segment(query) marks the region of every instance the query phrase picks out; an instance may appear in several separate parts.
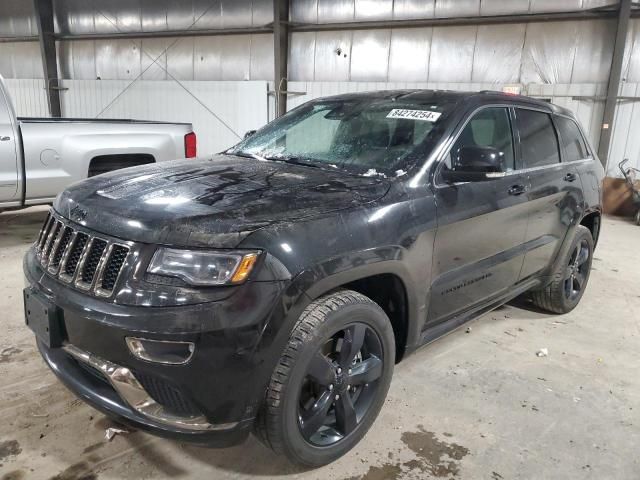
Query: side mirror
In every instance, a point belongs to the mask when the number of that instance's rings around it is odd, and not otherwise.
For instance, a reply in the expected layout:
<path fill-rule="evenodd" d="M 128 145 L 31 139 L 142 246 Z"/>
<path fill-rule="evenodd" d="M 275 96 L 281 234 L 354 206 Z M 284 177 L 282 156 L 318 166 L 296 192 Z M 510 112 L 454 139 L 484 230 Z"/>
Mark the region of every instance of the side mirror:
<path fill-rule="evenodd" d="M 448 182 L 484 181 L 505 176 L 504 161 L 504 152 L 498 150 L 489 146 L 465 146 L 452 153 L 453 168 L 444 170 L 443 173 L 443 179 Z"/>
<path fill-rule="evenodd" d="M 243 138 L 246 139 L 250 137 L 256 133 L 256 130 L 250 130 L 245 133 Z"/>

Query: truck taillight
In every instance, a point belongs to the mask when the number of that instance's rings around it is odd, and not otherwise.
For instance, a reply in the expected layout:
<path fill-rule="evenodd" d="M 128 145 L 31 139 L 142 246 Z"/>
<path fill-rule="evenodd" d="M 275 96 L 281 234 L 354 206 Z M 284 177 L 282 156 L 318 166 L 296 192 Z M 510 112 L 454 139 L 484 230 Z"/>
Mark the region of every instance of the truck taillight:
<path fill-rule="evenodd" d="M 185 156 L 187 158 L 193 158 L 197 156 L 197 140 L 196 135 L 193 131 L 184 136 Z"/>

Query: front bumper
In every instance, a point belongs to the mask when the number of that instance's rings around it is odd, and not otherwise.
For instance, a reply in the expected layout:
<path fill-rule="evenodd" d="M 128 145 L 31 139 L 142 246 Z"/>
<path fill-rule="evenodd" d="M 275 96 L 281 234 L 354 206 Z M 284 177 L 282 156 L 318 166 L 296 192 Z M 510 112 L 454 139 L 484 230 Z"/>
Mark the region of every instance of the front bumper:
<path fill-rule="evenodd" d="M 35 259 L 32 248 L 25 258 L 24 267 L 28 288 L 39 292 L 60 309 L 64 343 L 62 348 L 50 348 L 38 341 L 38 348 L 45 361 L 62 382 L 78 396 L 97 409 L 126 424 L 162 436 L 212 446 L 226 446 L 242 442 L 250 432 L 273 367 L 272 360 L 276 355 L 268 326 L 271 322 L 280 323 L 285 314 L 281 304 L 282 282 L 249 282 L 224 301 L 173 307 L 148 307 L 119 305 L 83 294 L 67 287 L 46 274 Z M 191 342 L 195 344 L 194 356 L 185 365 L 168 365 L 149 362 L 132 356 L 124 339 L 129 336 L 158 340 Z"/>

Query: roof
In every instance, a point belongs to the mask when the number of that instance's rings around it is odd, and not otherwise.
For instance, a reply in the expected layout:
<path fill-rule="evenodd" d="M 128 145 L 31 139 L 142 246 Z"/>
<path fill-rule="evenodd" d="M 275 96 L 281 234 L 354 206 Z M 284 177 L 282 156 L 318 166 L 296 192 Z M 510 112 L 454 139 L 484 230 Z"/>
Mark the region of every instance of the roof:
<path fill-rule="evenodd" d="M 398 98 L 402 97 L 403 100 L 416 100 L 416 102 L 424 102 L 440 100 L 457 102 L 463 100 L 481 105 L 485 103 L 505 103 L 524 106 L 531 106 L 544 109 L 554 113 L 573 116 L 572 112 L 567 109 L 542 100 L 522 95 L 507 94 L 499 91 L 465 91 L 443 90 L 413 89 L 405 89 L 401 90 L 381 90 L 375 91 L 347 93 L 325 97 L 321 99 L 347 100 L 368 99 L 385 99 Z"/>

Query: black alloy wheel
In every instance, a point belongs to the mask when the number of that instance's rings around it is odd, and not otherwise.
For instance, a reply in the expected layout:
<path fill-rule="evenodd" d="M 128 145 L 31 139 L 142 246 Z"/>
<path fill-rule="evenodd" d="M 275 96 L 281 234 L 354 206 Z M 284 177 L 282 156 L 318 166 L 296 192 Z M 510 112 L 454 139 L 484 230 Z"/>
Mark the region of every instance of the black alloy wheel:
<path fill-rule="evenodd" d="M 272 374 L 263 405 L 255 422 L 255 434 L 264 444 L 287 457 L 291 462 L 308 467 L 315 467 L 328 464 L 345 454 L 361 440 L 374 422 L 384 403 L 390 384 L 395 362 L 395 338 L 392 324 L 383 309 L 371 299 L 360 293 L 349 290 L 336 290 L 312 301 L 300 315 L 292 329 L 286 346 Z"/>
<path fill-rule="evenodd" d="M 379 386 L 379 380 L 382 374 L 384 357 L 381 341 L 375 331 L 363 323 L 354 323 L 334 334 L 316 353 L 310 363 L 300 391 L 298 413 L 298 419 L 301 432 L 306 441 L 314 445 L 327 446 L 340 441 L 354 431 L 371 406 L 373 399 Z"/>
<path fill-rule="evenodd" d="M 531 298 L 534 304 L 547 311 L 561 314 L 570 312 L 578 305 L 585 291 L 589 279 L 594 249 L 594 241 L 590 230 L 582 225 L 577 225 L 567 249 L 562 251 L 554 264 L 550 282 L 543 287 L 531 292 Z"/>
<path fill-rule="evenodd" d="M 590 263 L 590 246 L 584 237 L 577 243 L 573 249 L 566 272 L 564 287 L 565 295 L 568 300 L 573 301 L 579 296 L 585 286 L 589 271 Z"/>

